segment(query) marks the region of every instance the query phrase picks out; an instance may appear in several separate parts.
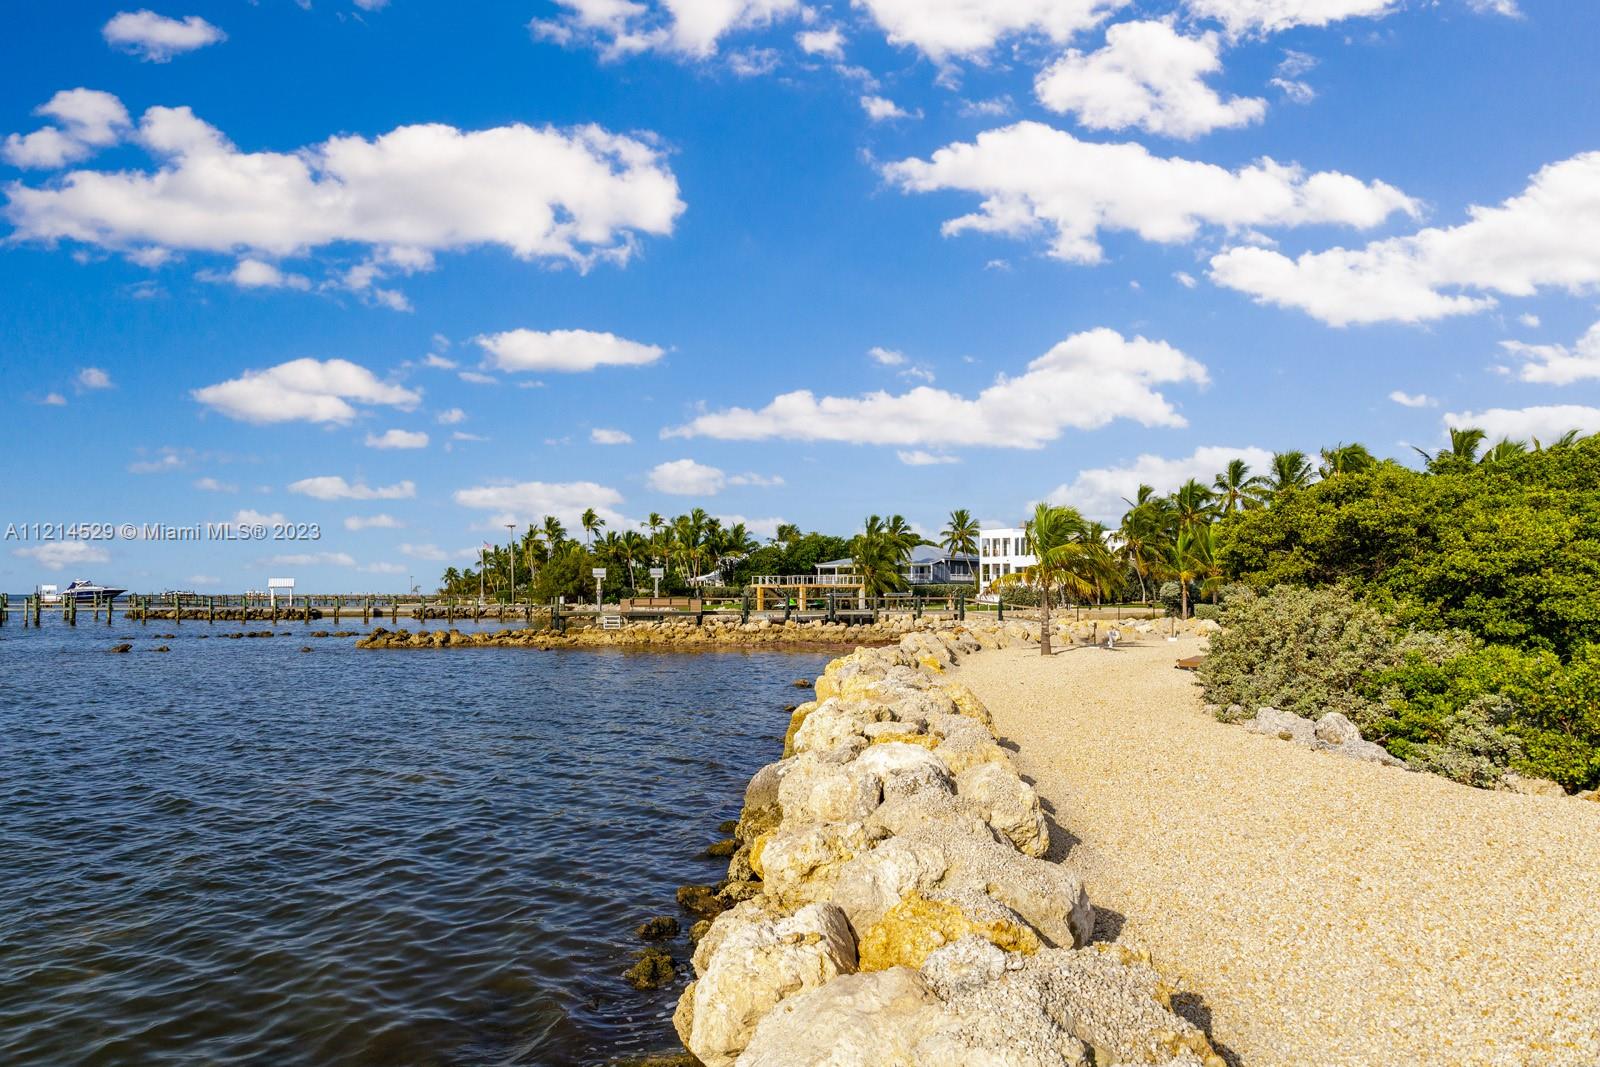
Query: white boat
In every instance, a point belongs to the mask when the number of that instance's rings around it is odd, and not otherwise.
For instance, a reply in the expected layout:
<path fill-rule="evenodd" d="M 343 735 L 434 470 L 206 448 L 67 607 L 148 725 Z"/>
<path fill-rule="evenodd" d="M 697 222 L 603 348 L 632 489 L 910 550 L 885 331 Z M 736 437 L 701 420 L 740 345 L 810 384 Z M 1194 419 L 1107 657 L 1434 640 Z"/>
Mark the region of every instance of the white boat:
<path fill-rule="evenodd" d="M 60 604 L 69 599 L 79 603 L 110 603 L 124 594 L 127 590 L 97 584 L 86 579 L 77 579 L 68 584 L 65 590 L 60 590 L 54 585 L 43 585 L 39 587 L 40 602 L 45 605 L 53 605 Z"/>

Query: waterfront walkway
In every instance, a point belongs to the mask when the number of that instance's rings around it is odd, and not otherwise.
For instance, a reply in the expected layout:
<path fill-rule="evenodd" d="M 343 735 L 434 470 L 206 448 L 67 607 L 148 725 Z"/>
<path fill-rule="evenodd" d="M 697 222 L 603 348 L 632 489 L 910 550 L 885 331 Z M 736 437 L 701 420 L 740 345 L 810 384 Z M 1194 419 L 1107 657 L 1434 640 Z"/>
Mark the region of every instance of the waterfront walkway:
<path fill-rule="evenodd" d="M 1019 746 L 1018 766 L 1050 804 L 1061 827 L 1052 855 L 1078 869 L 1100 913 L 1096 936 L 1148 948 L 1163 972 L 1197 995 L 1185 1012 L 1212 1032 L 1219 1051 L 1247 1067 L 1398 1064 L 1589 1065 L 1600 1063 L 1600 803 L 1474 790 L 1428 775 L 1364 764 L 1222 725 L 1204 714 L 1192 674 L 1172 668 L 1177 658 L 1202 651 L 1202 641 L 1149 639 L 1114 651 L 1079 647 L 1044 661 L 1035 651 L 1008 650 L 969 657 L 956 674 L 990 706 L 998 734 Z"/>

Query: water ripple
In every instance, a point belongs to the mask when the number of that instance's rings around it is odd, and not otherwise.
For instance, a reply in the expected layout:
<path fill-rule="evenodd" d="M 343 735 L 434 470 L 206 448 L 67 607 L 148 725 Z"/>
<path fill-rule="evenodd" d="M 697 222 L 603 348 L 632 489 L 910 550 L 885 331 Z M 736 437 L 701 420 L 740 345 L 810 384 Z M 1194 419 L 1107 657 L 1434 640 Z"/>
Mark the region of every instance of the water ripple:
<path fill-rule="evenodd" d="M 0 900 L 0 1064 L 275 1065 L 598 1064 L 617 1054 L 670 1048 L 674 989 L 639 995 L 619 981 L 636 948 L 630 927 L 669 906 L 677 884 L 715 879 L 717 865 L 697 858 L 719 820 L 735 815 L 744 779 L 776 749 L 795 676 L 816 676 L 825 657 L 776 653 L 678 656 L 481 649 L 434 653 L 361 654 L 346 641 L 272 641 L 197 641 L 208 627 L 185 624 L 166 656 L 140 656 L 154 638 L 48 625 L 42 632 L 7 628 L 0 637 Z M 113 657 L 104 650 L 127 639 L 135 653 Z"/>

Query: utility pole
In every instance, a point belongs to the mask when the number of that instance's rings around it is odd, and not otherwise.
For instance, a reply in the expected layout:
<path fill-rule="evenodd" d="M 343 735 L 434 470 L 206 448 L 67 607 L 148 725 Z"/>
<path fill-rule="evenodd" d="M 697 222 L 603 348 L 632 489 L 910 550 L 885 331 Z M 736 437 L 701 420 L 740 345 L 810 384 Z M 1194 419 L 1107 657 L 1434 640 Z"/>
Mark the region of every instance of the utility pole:
<path fill-rule="evenodd" d="M 484 604 L 484 574 L 486 567 L 486 545 L 480 548 L 480 587 L 479 604 Z"/>
<path fill-rule="evenodd" d="M 509 541 L 508 548 L 510 556 L 511 590 L 510 602 L 515 605 L 516 599 L 516 574 L 515 565 L 516 555 L 515 532 L 516 523 L 507 523 Z"/>

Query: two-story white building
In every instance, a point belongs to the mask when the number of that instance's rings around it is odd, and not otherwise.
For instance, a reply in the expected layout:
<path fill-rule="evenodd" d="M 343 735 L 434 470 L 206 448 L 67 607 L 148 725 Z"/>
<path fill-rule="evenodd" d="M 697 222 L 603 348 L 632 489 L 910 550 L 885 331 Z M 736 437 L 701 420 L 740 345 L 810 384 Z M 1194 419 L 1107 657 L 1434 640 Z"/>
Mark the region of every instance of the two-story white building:
<path fill-rule="evenodd" d="M 1027 532 L 1021 528 L 983 528 L 979 532 L 978 585 L 980 594 L 988 592 L 992 582 L 1003 576 L 1033 565 L 1036 561 L 1034 555 L 1027 551 Z"/>

